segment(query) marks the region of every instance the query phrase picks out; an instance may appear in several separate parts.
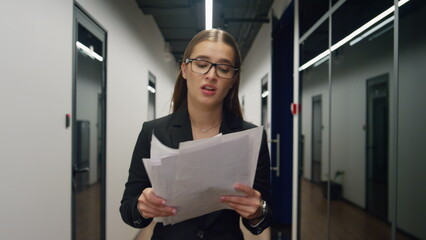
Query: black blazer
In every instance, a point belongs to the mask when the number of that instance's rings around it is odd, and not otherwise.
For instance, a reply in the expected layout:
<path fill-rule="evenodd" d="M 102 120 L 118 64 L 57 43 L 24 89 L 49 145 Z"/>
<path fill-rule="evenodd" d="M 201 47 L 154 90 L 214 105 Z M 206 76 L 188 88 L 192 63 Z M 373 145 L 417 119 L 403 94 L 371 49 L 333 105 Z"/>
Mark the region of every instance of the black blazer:
<path fill-rule="evenodd" d="M 123 220 L 128 224 L 137 228 L 147 227 L 153 218 L 145 219 L 139 214 L 136 206 L 138 198 L 144 189 L 151 186 L 150 182 L 143 164 L 142 158 L 150 158 L 150 147 L 151 137 L 153 132 L 160 141 L 167 146 L 177 149 L 180 142 L 193 140 L 191 127 L 187 105 L 185 104 L 177 111 L 165 117 L 144 123 L 134 150 L 130 167 L 128 180 L 126 184 L 120 208 L 120 212 Z M 235 240 L 244 239 L 239 226 L 240 215 L 232 210 L 220 210 L 175 224 L 165 226 L 161 223 L 156 224 L 151 240 L 169 240 L 174 239 L 178 240 L 205 239 Z M 265 132 L 263 132 L 263 137 L 260 150 L 254 184 L 254 188 L 260 192 L 263 199 L 269 206 L 270 200 L 270 161 Z M 220 132 L 226 134 L 240 131 L 256 127 L 252 124 L 239 119 L 229 112 L 224 111 Z M 270 225 L 271 217 L 271 212 L 269 207 L 265 218 L 258 226 L 254 227 L 250 225 L 248 220 L 243 219 L 243 224 L 248 230 L 254 234 L 259 234 Z"/>

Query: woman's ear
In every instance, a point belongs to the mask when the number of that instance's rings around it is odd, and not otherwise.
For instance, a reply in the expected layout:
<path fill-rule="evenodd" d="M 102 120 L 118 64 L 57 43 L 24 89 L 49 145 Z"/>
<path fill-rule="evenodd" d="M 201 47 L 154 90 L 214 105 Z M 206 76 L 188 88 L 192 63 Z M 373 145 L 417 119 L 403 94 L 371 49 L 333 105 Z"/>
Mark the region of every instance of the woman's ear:
<path fill-rule="evenodd" d="M 186 64 L 185 63 L 181 63 L 181 67 L 182 77 L 185 79 L 187 79 L 186 72 L 186 67 L 185 69 Z"/>

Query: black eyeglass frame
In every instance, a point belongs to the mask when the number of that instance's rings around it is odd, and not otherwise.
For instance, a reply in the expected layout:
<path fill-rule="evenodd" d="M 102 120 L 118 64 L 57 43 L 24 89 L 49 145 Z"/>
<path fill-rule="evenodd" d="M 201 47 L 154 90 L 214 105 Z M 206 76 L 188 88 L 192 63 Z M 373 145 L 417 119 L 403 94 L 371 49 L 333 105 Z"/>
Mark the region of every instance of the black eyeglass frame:
<path fill-rule="evenodd" d="M 200 73 L 196 72 L 195 73 L 201 74 L 205 74 L 209 72 L 213 66 L 215 67 L 216 75 L 221 78 L 228 79 L 232 79 L 239 70 L 239 69 L 234 66 L 228 64 L 214 63 L 211 62 L 203 59 L 195 58 L 188 58 L 183 62 L 186 64 L 191 63 L 194 61 L 202 61 L 210 64 L 210 66 L 208 70 L 204 73 Z M 217 66 L 227 66 L 233 68 L 234 70 L 233 76 L 231 78 L 227 78 L 221 77 L 217 74 Z M 192 70 L 192 64 L 191 66 L 191 72 Z"/>

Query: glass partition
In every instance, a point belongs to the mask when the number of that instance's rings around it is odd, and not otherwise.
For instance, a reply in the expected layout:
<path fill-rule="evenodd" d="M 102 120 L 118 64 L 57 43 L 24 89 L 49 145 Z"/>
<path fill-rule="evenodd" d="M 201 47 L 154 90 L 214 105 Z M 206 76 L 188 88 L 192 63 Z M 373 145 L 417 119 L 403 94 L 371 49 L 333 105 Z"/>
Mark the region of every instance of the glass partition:
<path fill-rule="evenodd" d="M 329 22 L 325 21 L 304 41 L 300 44 L 300 63 L 304 66 L 300 68 L 300 78 L 302 90 L 301 99 L 302 108 L 301 115 L 301 132 L 304 141 L 302 152 L 303 158 L 301 163 L 303 171 L 300 181 L 301 193 L 300 231 L 302 240 L 316 239 L 320 240 L 327 239 L 328 225 L 328 207 L 326 198 L 327 193 L 323 191 L 327 189 L 328 161 L 327 149 L 328 147 L 328 123 L 323 119 L 327 119 L 329 99 L 328 82 L 328 57 L 324 52 L 328 50 Z"/>
<path fill-rule="evenodd" d="M 331 239 L 347 239 L 348 231 L 355 236 L 363 236 L 358 239 L 391 239 L 390 214 L 390 200 L 392 196 L 390 189 L 393 165 L 389 157 L 390 129 L 389 112 L 393 110 L 390 105 L 390 82 L 394 81 L 393 23 L 394 17 L 392 10 L 386 14 L 386 10 L 393 6 L 393 2 L 387 1 L 370 1 L 348 0 L 332 14 L 331 77 L 331 119 L 330 176 L 332 180 L 331 191 L 334 195 L 331 199 L 330 227 Z"/>
<path fill-rule="evenodd" d="M 426 216 L 426 191 L 424 190 L 426 185 L 425 171 L 426 167 L 426 106 L 425 108 L 426 72 L 426 1 L 422 0 L 412 0 L 407 2 L 404 6 L 400 7 L 399 18 L 399 50 L 398 115 L 398 121 L 397 128 L 398 132 L 397 151 L 398 169 L 397 176 L 397 212 L 396 223 L 397 239 L 426 239 L 426 226 L 425 222 Z"/>
<path fill-rule="evenodd" d="M 426 168 L 426 109 L 423 105 L 426 86 L 426 5 L 425 0 L 400 0 L 395 12 L 395 1 L 342 0 L 328 0 L 329 9 L 324 9 L 325 1 L 300 0 L 300 61 L 299 65 L 301 114 L 301 146 L 300 213 L 299 222 L 301 239 L 426 239 L 426 230 L 424 222 L 426 218 L 426 197 L 424 172 Z"/>

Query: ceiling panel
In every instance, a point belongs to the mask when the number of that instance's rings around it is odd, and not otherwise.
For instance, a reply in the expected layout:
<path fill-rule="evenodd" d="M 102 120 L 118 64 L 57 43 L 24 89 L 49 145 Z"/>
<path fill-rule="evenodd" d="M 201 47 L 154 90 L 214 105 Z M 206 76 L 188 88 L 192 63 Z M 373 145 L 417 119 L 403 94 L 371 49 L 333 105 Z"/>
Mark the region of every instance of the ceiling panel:
<path fill-rule="evenodd" d="M 181 59 L 183 52 L 191 38 L 197 33 L 204 29 L 205 21 L 204 4 L 205 0 L 136 0 L 141 11 L 145 14 L 152 15 L 164 37 L 165 41 L 169 43 L 172 53 L 177 61 Z M 242 56 L 244 58 L 251 46 L 262 24 L 269 21 L 267 16 L 273 2 L 273 0 L 214 0 L 213 27 L 222 29 L 232 34 L 240 45 Z"/>

